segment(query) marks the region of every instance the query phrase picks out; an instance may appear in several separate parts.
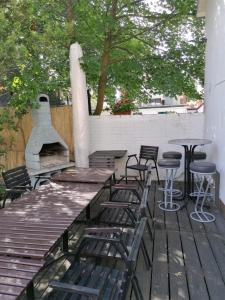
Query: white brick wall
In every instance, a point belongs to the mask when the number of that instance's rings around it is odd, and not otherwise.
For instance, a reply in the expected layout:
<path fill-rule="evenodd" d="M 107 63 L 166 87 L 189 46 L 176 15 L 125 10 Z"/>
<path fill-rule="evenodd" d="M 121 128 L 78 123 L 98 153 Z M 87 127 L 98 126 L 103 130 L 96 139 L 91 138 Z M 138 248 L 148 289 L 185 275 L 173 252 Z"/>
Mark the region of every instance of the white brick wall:
<path fill-rule="evenodd" d="M 161 158 L 161 153 L 168 150 L 175 150 L 183 152 L 183 148 L 179 146 L 169 145 L 167 140 L 181 138 L 203 138 L 204 118 L 204 114 L 200 113 L 190 114 L 144 115 L 118 116 L 90 116 L 90 123 L 91 138 L 90 147 L 90 153 L 91 153 L 97 150 L 128 150 L 128 154 L 138 153 L 141 145 L 146 145 L 159 146 L 159 158 Z M 126 158 L 116 160 L 116 165 L 118 169 L 118 174 L 124 174 L 124 169 Z M 184 169 L 181 166 L 181 171 Z"/>

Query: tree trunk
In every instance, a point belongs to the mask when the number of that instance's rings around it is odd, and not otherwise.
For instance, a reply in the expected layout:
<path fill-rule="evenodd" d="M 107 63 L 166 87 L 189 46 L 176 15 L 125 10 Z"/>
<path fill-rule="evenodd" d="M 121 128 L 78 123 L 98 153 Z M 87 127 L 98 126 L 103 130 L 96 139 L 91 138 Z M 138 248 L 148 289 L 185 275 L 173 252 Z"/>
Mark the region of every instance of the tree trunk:
<path fill-rule="evenodd" d="M 98 90 L 97 105 L 95 110 L 94 115 L 100 115 L 102 111 L 103 107 L 104 100 L 107 81 L 108 70 L 110 61 L 110 52 L 112 44 L 112 29 L 111 27 L 106 35 L 106 38 L 105 38 L 103 51 L 101 59 L 100 70 L 100 74 L 98 84 Z M 117 4 L 118 0 L 112 0 L 112 6 L 110 11 L 110 15 L 111 17 L 114 21 L 116 20 Z"/>
<path fill-rule="evenodd" d="M 75 17 L 73 9 L 73 2 L 72 0 L 68 0 L 66 1 L 67 15 L 67 21 L 69 25 L 68 33 L 71 40 L 71 43 L 74 42 L 76 33 L 75 32 Z"/>

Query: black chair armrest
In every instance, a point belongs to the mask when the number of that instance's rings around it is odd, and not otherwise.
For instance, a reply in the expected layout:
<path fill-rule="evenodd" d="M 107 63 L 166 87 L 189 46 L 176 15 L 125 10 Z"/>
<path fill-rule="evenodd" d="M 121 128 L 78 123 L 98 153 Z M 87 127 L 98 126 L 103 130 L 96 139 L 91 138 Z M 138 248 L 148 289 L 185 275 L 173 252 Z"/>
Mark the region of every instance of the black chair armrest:
<path fill-rule="evenodd" d="M 113 188 L 115 190 L 138 190 L 138 186 L 133 184 L 134 183 L 126 183 L 128 184 L 124 183 L 118 183 L 114 185 Z"/>
<path fill-rule="evenodd" d="M 34 177 L 40 179 L 49 179 L 50 181 L 51 177 L 51 176 L 35 175 Z"/>
<path fill-rule="evenodd" d="M 123 209 L 127 208 L 131 206 L 131 203 L 118 202 L 114 202 L 113 201 L 109 202 L 105 202 L 100 204 L 101 207 L 108 208 L 119 208 Z"/>
<path fill-rule="evenodd" d="M 98 298 L 100 294 L 100 290 L 98 289 L 86 287 L 81 286 L 77 285 L 60 282 L 56 281 L 52 281 L 51 283 L 50 281 L 50 286 L 54 289 L 71 293 L 74 293 L 87 296 L 90 297 Z"/>
<path fill-rule="evenodd" d="M 104 233 L 102 234 L 107 233 L 119 233 L 119 234 L 123 231 L 120 228 L 116 227 L 93 227 L 91 228 L 86 228 L 85 231 L 86 234 L 92 234 L 101 233 L 99 234 Z"/>
<path fill-rule="evenodd" d="M 137 157 L 137 154 L 132 154 L 127 156 L 129 157 L 127 158 L 136 157 Z"/>

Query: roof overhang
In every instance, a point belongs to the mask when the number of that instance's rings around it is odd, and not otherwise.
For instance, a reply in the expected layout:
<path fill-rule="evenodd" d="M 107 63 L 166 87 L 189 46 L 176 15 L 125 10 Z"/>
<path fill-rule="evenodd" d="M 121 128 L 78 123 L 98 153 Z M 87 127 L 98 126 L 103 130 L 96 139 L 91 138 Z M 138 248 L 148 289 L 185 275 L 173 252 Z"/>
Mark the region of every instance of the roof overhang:
<path fill-rule="evenodd" d="M 206 15 L 206 8 L 207 0 L 198 0 L 197 15 L 199 17 L 205 17 Z"/>

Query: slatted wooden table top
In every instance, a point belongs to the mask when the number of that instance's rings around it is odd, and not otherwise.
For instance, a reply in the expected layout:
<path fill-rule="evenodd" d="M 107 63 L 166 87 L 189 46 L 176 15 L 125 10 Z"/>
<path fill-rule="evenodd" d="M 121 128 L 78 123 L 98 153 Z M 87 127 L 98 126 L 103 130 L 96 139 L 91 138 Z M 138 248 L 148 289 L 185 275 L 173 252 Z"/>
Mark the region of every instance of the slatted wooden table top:
<path fill-rule="evenodd" d="M 44 265 L 44 261 L 38 260 L 26 259 L 20 258 L 4 257 L 0 256 L 0 300 L 13 300 L 17 298 L 26 288 L 33 279 L 34 277 Z"/>
<path fill-rule="evenodd" d="M 31 192 L 28 193 L 21 198 L 16 200 L 7 208 L 0 210 L 0 257 L 6 255 L 31 258 L 34 259 L 44 259 L 55 244 L 63 234 L 72 224 L 75 220 L 94 198 L 104 185 L 98 184 L 79 184 L 62 182 L 60 183 L 51 183 Z"/>
<path fill-rule="evenodd" d="M 115 170 L 113 169 L 99 168 L 74 168 L 66 171 L 62 173 L 54 175 L 51 179 L 55 182 L 70 182 L 89 183 L 101 183 L 103 184 L 107 182 L 115 172 Z"/>
<path fill-rule="evenodd" d="M 89 155 L 89 159 L 90 158 L 94 156 L 111 156 L 115 158 L 120 158 L 124 157 L 127 152 L 127 150 L 98 150 L 100 151 L 96 151 Z"/>

